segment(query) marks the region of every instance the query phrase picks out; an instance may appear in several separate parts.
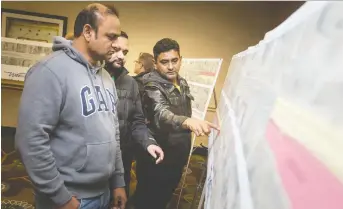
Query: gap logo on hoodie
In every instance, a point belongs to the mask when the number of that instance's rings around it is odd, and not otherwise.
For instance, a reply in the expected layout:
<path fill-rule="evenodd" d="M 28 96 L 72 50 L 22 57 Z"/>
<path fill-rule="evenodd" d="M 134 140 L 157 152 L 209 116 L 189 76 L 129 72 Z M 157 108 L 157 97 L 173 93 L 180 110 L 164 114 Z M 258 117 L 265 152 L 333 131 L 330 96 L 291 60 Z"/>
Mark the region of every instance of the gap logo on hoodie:
<path fill-rule="evenodd" d="M 115 101 L 115 96 L 111 93 L 109 89 L 106 89 L 106 92 L 100 91 L 102 90 L 100 86 L 94 86 L 94 91 L 91 90 L 91 87 L 87 86 L 85 86 L 81 89 L 80 93 L 82 109 L 82 115 L 86 117 L 87 117 L 93 114 L 97 111 L 100 112 L 104 112 L 102 111 L 108 112 L 110 109 L 114 115 L 115 113 L 116 104 Z M 107 107 L 109 103 L 111 107 Z"/>

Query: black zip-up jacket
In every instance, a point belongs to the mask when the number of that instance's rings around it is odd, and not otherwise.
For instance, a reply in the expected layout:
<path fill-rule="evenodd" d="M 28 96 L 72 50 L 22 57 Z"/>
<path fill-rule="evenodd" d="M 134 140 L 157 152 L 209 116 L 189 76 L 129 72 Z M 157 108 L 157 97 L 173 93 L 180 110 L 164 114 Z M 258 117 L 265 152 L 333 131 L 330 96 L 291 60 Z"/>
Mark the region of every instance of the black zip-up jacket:
<path fill-rule="evenodd" d="M 143 72 L 141 73 L 140 73 L 133 77 L 136 81 L 138 85 L 138 87 L 140 94 L 141 100 L 143 100 L 144 89 L 144 85 L 143 80 L 144 75 L 148 74 L 150 72 Z M 145 116 L 146 115 L 145 108 L 143 108 L 143 112 Z"/>
<path fill-rule="evenodd" d="M 141 99 L 140 95 L 136 81 L 132 77 L 128 75 L 128 70 L 124 68 L 122 69 L 117 69 L 111 74 L 114 78 L 115 83 L 118 97 L 118 101 L 117 108 L 119 124 L 120 131 L 120 135 L 121 149 L 130 148 L 134 143 L 138 143 L 142 146 L 145 151 L 149 145 L 153 144 L 158 145 L 154 139 L 150 134 L 145 122 L 145 118 L 142 109 Z"/>
<path fill-rule="evenodd" d="M 150 72 L 143 72 L 141 73 L 140 73 L 133 77 L 136 81 L 138 85 L 139 93 L 140 91 L 141 98 L 143 97 L 144 89 L 143 76 L 149 73 Z"/>
<path fill-rule="evenodd" d="M 178 80 L 180 86 L 181 92 L 169 81 L 163 78 L 156 70 L 143 76 L 143 81 L 145 90 L 143 96 L 143 105 L 149 122 L 148 127 L 157 142 L 163 149 L 165 154 L 164 163 L 181 165 L 186 164 L 191 147 L 191 131 L 182 128 L 182 123 L 192 115 L 191 102 L 194 99 L 190 92 L 189 87 L 185 79 L 179 77 Z"/>

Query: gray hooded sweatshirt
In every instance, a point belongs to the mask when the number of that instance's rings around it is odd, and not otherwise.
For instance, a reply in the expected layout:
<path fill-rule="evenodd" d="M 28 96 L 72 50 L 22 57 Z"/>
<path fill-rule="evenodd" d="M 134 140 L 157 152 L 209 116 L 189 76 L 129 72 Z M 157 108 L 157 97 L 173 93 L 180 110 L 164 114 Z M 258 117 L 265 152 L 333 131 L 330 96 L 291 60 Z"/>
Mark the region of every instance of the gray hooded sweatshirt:
<path fill-rule="evenodd" d="M 76 49 L 72 47 L 71 42 L 61 37 L 57 37 L 54 41 L 53 50 L 54 52 L 32 67 L 26 75 L 23 93 L 20 102 L 18 124 L 15 138 L 16 144 L 28 173 L 39 195 L 47 197 L 56 205 L 61 205 L 70 200 L 73 195 L 79 198 L 95 197 L 105 192 L 111 183 L 112 188 L 125 187 L 119 137 L 119 126 L 116 109 L 117 97 L 114 83 L 109 74 L 101 68 L 93 68 L 87 61 Z"/>

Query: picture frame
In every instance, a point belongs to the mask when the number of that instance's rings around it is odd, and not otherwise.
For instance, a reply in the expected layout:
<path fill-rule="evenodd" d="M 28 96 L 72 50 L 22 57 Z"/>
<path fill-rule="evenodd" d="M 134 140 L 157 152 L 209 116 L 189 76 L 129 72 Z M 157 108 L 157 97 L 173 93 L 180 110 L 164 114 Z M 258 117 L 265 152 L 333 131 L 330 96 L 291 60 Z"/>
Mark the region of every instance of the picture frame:
<path fill-rule="evenodd" d="M 15 38 L 20 39 L 24 39 L 33 41 L 52 42 L 52 36 L 65 36 L 67 31 L 67 22 L 68 18 L 63 16 L 54 15 L 23 11 L 19 10 L 8 9 L 2 8 L 1 12 L 2 18 L 2 37 Z"/>
<path fill-rule="evenodd" d="M 7 79 L 1 79 L 1 87 L 4 89 L 21 90 L 24 88 L 24 83 L 23 81 L 19 81 Z"/>
<path fill-rule="evenodd" d="M 23 88 L 25 76 L 30 67 L 43 58 L 48 55 L 52 52 L 52 43 L 15 39 L 13 38 L 2 37 L 1 42 L 1 84 L 3 88 L 15 89 L 19 90 Z"/>
<path fill-rule="evenodd" d="M 1 51 L 2 57 L 2 62 L 1 64 L 2 68 L 1 87 L 6 88 L 19 90 L 23 89 L 24 83 L 24 78 L 27 71 L 34 63 L 51 52 L 51 48 L 54 36 L 65 36 L 67 31 L 67 17 L 61 16 L 38 13 L 9 9 L 2 9 L 1 11 L 2 19 L 2 47 Z"/>

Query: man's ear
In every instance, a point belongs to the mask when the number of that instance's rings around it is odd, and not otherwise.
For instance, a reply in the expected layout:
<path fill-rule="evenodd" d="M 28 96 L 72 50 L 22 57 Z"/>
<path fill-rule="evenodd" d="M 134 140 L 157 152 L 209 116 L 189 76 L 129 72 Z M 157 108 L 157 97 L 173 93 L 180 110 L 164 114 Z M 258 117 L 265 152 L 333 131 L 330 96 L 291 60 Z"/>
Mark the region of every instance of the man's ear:
<path fill-rule="evenodd" d="M 180 58 L 180 62 L 181 62 L 183 57 L 181 55 Z"/>
<path fill-rule="evenodd" d="M 83 35 L 86 41 L 88 42 L 90 41 L 92 36 L 94 32 L 93 28 L 88 24 L 85 24 L 83 28 Z"/>

